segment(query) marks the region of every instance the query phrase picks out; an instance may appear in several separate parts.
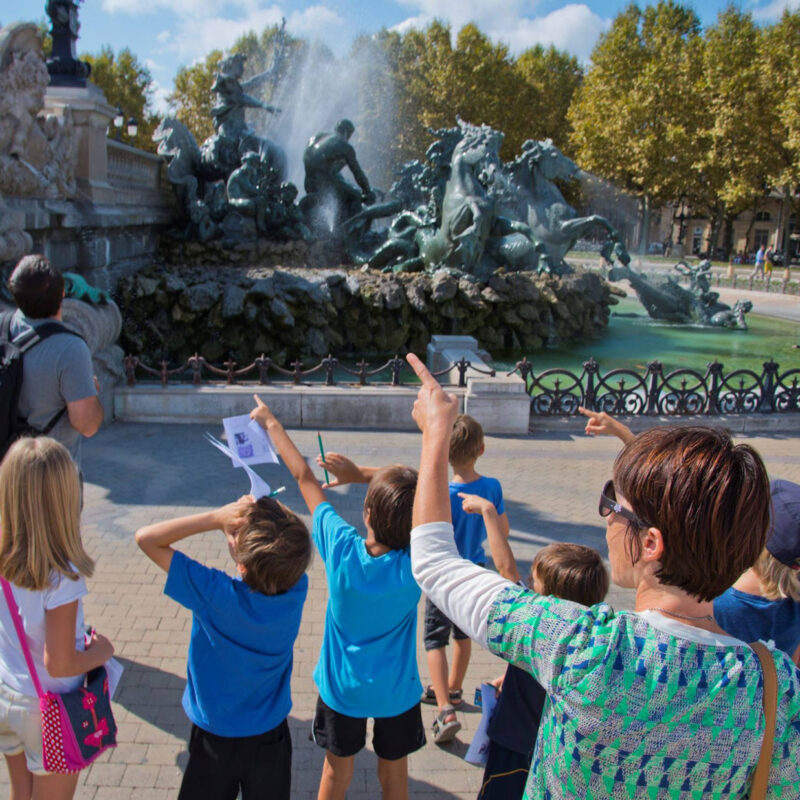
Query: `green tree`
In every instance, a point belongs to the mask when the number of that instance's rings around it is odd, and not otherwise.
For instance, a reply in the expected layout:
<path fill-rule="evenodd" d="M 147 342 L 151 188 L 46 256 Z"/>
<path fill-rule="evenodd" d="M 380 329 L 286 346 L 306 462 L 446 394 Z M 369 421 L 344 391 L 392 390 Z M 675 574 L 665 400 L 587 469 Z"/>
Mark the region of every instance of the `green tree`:
<path fill-rule="evenodd" d="M 779 191 L 782 197 L 782 218 L 784 222 L 784 263 L 788 263 L 789 250 L 788 221 L 793 207 L 797 218 L 799 210 L 797 193 L 800 188 L 800 65 L 796 56 L 800 50 L 800 11 L 785 11 L 780 20 L 774 25 L 765 30 L 759 59 L 766 109 L 760 120 L 761 135 L 754 142 L 754 147 L 765 147 L 769 164 L 768 175 L 768 185 Z"/>
<path fill-rule="evenodd" d="M 181 67 L 176 74 L 173 90 L 168 99 L 175 111 L 175 115 L 191 131 L 198 143 L 202 142 L 213 133 L 211 110 L 214 104 L 214 98 L 211 90 L 223 56 L 221 50 L 212 50 L 203 60 L 188 67 Z"/>
<path fill-rule="evenodd" d="M 704 111 L 695 146 L 696 159 L 693 166 L 694 178 L 686 193 L 691 207 L 709 215 L 712 221 L 709 251 L 714 252 L 723 232 L 722 246 L 727 251 L 731 250 L 733 220 L 746 209 L 752 207 L 763 194 L 768 169 L 766 148 L 753 146 L 762 138 L 764 117 L 768 102 L 763 89 L 762 69 L 758 55 L 763 49 L 764 32 L 754 24 L 752 16 L 731 6 L 719 14 L 716 24 L 705 31 L 703 45 L 702 76 L 699 85 L 698 102 Z"/>
<path fill-rule="evenodd" d="M 570 136 L 571 130 L 567 114 L 576 91 L 582 83 L 584 72 L 577 58 L 559 50 L 553 46 L 545 48 L 540 44 L 522 53 L 516 60 L 515 68 L 525 82 L 533 91 L 532 95 L 535 99 L 535 105 L 524 110 L 525 124 L 530 133 L 526 138 L 542 139 L 549 138 L 562 150 L 569 153 L 571 148 Z M 523 109 L 516 109 L 518 115 L 523 116 Z"/>
<path fill-rule="evenodd" d="M 120 108 L 127 119 L 131 117 L 136 118 L 138 125 L 137 138 L 131 143 L 140 148 L 154 152 L 156 147 L 151 137 L 158 123 L 158 119 L 153 112 L 151 104 L 152 94 L 152 78 L 150 72 L 127 47 L 117 54 L 108 46 L 104 46 L 98 55 L 86 54 L 81 55 L 81 59 L 88 61 L 92 68 L 90 79 L 103 91 L 110 105 Z"/>
<path fill-rule="evenodd" d="M 641 9 L 633 3 L 615 18 L 609 31 L 601 37 L 592 54 L 592 65 L 569 110 L 568 118 L 573 127 L 572 141 L 579 164 L 641 198 L 642 218 L 640 250 L 646 249 L 651 207 L 679 198 L 690 182 L 694 160 L 695 133 L 702 110 L 695 101 L 701 61 L 700 23 L 694 11 L 671 0 L 661 0 L 655 5 Z"/>

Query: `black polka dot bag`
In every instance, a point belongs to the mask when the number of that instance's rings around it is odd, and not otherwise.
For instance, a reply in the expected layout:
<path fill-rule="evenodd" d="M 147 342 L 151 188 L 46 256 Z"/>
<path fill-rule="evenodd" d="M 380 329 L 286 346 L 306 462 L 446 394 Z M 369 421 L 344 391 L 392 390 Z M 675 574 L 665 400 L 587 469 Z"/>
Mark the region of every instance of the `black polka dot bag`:
<path fill-rule="evenodd" d="M 43 692 L 25 634 L 19 610 L 9 583 L 4 578 L 0 578 L 5 597 L 27 665 L 39 699 L 42 718 L 43 763 L 46 771 L 53 773 L 74 773 L 90 765 L 103 751 L 116 746 L 116 725 L 111 708 L 108 678 L 105 667 L 101 666 L 86 674 L 81 685 L 73 691 L 63 693 Z"/>

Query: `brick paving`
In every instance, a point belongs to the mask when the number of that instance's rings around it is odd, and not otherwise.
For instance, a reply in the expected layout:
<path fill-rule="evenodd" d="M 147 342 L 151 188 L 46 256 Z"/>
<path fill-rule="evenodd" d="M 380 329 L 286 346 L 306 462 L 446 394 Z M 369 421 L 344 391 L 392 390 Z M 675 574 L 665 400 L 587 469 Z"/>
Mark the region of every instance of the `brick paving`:
<path fill-rule="evenodd" d="M 138 527 L 166 517 L 190 513 L 233 500 L 249 488 L 245 476 L 202 440 L 206 427 L 115 424 L 84 444 L 85 502 L 83 533 L 88 550 L 98 561 L 85 606 L 86 618 L 111 639 L 126 670 L 115 700 L 120 745 L 81 774 L 77 797 L 89 800 L 157 800 L 176 797 L 185 763 L 189 724 L 181 707 L 191 615 L 162 594 L 164 575 L 136 549 L 132 534 Z M 579 541 L 605 551 L 604 528 L 597 514 L 597 494 L 610 473 L 618 442 L 608 439 L 590 439 L 565 432 L 527 437 L 487 437 L 485 455 L 478 463 L 481 472 L 502 480 L 513 548 L 522 565 L 528 566 L 537 549 L 552 540 Z M 307 739 L 317 691 L 311 676 L 320 647 L 327 594 L 322 563 L 316 557 L 310 570 L 310 589 L 295 650 L 290 723 L 293 740 L 293 797 L 303 800 L 315 798 L 324 753 Z M 459 715 L 464 726 L 455 743 L 441 748 L 431 743 L 409 758 L 411 798 L 475 798 L 483 771 L 462 761 L 480 715 L 469 706 Z M 342 452 L 365 464 L 418 463 L 419 436 L 413 433 L 338 431 L 323 432 L 326 449 Z M 775 435 L 746 439 L 761 452 L 772 475 L 800 482 L 800 451 L 797 438 Z M 187 540 L 180 549 L 209 565 L 229 570 L 230 562 L 222 534 L 208 533 Z M 355 774 L 348 797 L 354 800 L 380 797 L 375 758 L 369 747 L 357 756 Z M 476 685 L 503 672 L 502 662 L 476 647 L 464 687 L 469 700 Z M 334 506 L 354 524 L 360 524 L 365 487 L 355 486 L 329 492 Z M 273 487 L 286 485 L 285 502 L 299 512 L 303 507 L 300 495 L 284 466 L 265 465 L 257 469 Z M 317 448 L 315 431 L 300 430 L 291 432 L 302 452 L 313 458 Z M 631 607 L 631 592 L 613 588 L 609 600 L 618 607 Z M 428 680 L 419 619 L 418 656 L 423 684 Z M 0 766 L 0 793 L 9 791 L 5 768 Z M 426 726 L 432 721 L 432 707 L 422 706 Z"/>

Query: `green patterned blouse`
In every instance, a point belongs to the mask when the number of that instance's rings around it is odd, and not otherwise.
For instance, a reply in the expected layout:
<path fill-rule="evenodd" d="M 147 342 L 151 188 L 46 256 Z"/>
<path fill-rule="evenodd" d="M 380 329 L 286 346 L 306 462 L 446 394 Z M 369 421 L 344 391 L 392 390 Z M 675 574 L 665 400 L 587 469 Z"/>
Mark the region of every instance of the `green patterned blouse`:
<path fill-rule="evenodd" d="M 714 642 L 714 636 L 678 623 L 660 625 L 650 615 L 615 611 L 604 603 L 590 608 L 509 586 L 495 596 L 488 618 L 487 645 L 495 654 L 532 674 L 547 690 L 549 699 L 543 714 L 525 798 L 723 798 L 745 798 L 749 792 L 749 778 L 758 760 L 764 729 L 761 670 L 755 653 L 744 644 Z M 786 654 L 775 651 L 778 680 L 778 711 L 768 798 L 800 798 L 800 674 Z"/>

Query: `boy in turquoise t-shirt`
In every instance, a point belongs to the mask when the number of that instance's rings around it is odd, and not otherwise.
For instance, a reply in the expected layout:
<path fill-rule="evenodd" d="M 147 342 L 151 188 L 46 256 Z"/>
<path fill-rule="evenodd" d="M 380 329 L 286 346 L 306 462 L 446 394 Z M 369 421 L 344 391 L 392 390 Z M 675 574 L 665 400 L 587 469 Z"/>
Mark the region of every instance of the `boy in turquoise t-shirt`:
<path fill-rule="evenodd" d="M 331 485 L 358 482 L 371 483 L 364 504 L 365 539 L 327 503 L 322 488 L 281 424 L 257 396 L 257 407 L 250 413 L 267 431 L 295 480 L 313 517 L 312 536 L 325 565 L 329 593 L 322 647 L 314 678 L 320 692 L 311 731 L 315 742 L 327 751 L 317 799 L 343 798 L 352 777 L 355 754 L 365 746 L 367 718 L 375 718 L 373 744 L 378 760 L 378 775 L 385 798 L 407 797 L 407 755 L 426 744 L 419 703 L 421 689 L 416 660 L 416 630 L 417 608 L 421 592 L 411 572 L 409 549 L 412 511 L 417 475 L 414 469 L 398 465 L 381 469 L 360 468 L 341 456 L 329 454 L 324 466 L 338 477 Z"/>
<path fill-rule="evenodd" d="M 476 564 L 485 565 L 486 559 L 483 543 L 487 537 L 485 525 L 480 515 L 470 514 L 462 510 L 462 495 L 476 495 L 491 501 L 496 508 L 500 529 L 506 537 L 509 532 L 509 522 L 504 510 L 502 489 L 498 480 L 480 475 L 475 469 L 476 460 L 484 453 L 483 428 L 472 416 L 461 414 L 455 420 L 448 459 L 454 473 L 449 488 L 455 542 L 460 555 Z M 437 744 L 452 740 L 461 727 L 455 712 L 457 706 L 462 703 L 463 685 L 471 654 L 471 640 L 443 614 L 441 610 L 426 597 L 424 642 L 431 680 L 422 697 L 423 702 L 437 704 L 438 710 L 433 725 L 434 740 Z M 453 636 L 453 663 L 449 675 L 446 650 L 451 631 Z"/>

